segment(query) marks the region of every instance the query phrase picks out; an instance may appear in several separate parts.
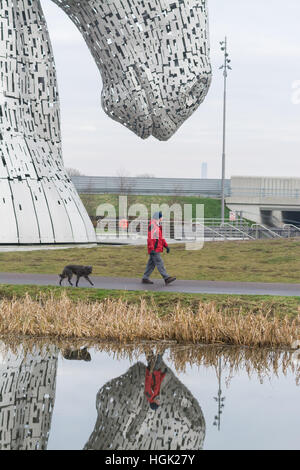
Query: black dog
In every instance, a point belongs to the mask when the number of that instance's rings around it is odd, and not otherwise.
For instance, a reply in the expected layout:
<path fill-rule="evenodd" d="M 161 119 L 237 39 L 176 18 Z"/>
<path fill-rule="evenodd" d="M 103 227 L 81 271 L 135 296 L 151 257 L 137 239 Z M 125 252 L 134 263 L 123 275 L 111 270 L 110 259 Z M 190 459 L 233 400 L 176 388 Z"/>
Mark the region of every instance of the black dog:
<path fill-rule="evenodd" d="M 60 280 L 59 284 L 61 285 L 63 279 L 68 278 L 68 280 L 69 284 L 73 286 L 71 282 L 71 280 L 74 273 L 77 277 L 76 283 L 76 287 L 78 287 L 78 284 L 80 277 L 83 277 L 89 281 L 89 282 L 92 286 L 94 285 L 88 276 L 92 273 L 92 266 L 83 266 L 73 265 L 69 265 L 64 268 L 63 272 L 58 276 L 60 276 Z"/>

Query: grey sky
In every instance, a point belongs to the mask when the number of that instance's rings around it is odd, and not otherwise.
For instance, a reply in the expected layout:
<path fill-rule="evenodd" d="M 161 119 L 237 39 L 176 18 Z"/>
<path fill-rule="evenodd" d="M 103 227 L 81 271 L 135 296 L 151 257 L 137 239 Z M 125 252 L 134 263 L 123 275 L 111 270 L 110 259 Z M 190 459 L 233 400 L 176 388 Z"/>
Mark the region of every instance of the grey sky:
<path fill-rule="evenodd" d="M 121 171 L 131 176 L 148 172 L 159 177 L 201 177 L 201 162 L 208 162 L 208 178 L 219 178 L 221 173 L 223 77 L 219 67 L 222 63 L 222 54 L 219 48 L 219 43 L 227 33 L 233 70 L 230 74 L 228 91 L 227 178 L 233 175 L 276 176 L 300 176 L 300 104 L 293 103 L 293 84 L 300 79 L 300 34 L 299 30 L 300 0 L 209 0 L 211 47 L 211 57 L 213 68 L 213 83 L 205 101 L 195 113 L 168 142 L 160 142 L 151 137 L 144 141 L 122 126 L 106 116 L 100 105 L 100 98 L 102 86 L 100 74 L 82 37 L 70 20 L 51 0 L 41 0 L 52 40 L 58 76 L 61 106 L 63 147 L 65 166 L 77 168 L 87 175 L 115 175 Z"/>

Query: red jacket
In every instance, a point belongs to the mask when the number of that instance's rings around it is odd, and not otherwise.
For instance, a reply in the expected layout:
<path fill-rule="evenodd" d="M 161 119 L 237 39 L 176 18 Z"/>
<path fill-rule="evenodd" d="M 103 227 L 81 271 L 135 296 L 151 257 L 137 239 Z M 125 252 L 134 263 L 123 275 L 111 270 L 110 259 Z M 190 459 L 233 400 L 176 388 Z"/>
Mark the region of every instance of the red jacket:
<path fill-rule="evenodd" d="M 158 223 L 156 219 L 152 219 L 149 223 L 148 228 L 148 239 L 147 243 L 148 247 L 148 251 L 149 255 L 153 250 L 157 253 L 159 253 L 163 252 L 163 249 L 168 247 L 168 245 L 165 239 L 163 238 L 162 233 L 162 228 Z"/>
<path fill-rule="evenodd" d="M 152 403 L 160 393 L 161 384 L 166 374 L 161 372 L 160 370 L 154 370 L 152 374 L 150 372 L 148 368 L 146 369 L 145 384 L 145 393 L 146 397 L 150 404 L 151 403 Z"/>

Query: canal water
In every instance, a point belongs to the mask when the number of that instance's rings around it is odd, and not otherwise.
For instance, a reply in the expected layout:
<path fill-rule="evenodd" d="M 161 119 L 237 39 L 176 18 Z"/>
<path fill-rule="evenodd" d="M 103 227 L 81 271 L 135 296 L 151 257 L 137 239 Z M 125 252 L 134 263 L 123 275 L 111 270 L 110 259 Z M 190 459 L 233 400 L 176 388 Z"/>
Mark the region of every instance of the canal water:
<path fill-rule="evenodd" d="M 0 341 L 0 449 L 102 449 L 154 450 L 264 449 L 300 449 L 299 419 L 300 415 L 300 365 L 299 356 L 291 351 L 253 350 L 246 348 L 232 348 L 205 346 L 178 346 L 174 344 L 150 344 L 123 346 L 112 344 L 99 344 L 95 345 L 79 343 L 41 344 L 36 343 L 16 344 Z"/>

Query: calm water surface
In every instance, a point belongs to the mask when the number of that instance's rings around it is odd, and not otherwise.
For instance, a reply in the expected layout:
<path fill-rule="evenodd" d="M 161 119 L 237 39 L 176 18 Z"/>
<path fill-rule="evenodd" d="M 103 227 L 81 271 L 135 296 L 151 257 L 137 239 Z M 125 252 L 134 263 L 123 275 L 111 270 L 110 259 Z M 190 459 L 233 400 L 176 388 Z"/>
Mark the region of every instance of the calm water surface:
<path fill-rule="evenodd" d="M 124 350 L 118 346 L 106 345 L 89 346 L 79 345 L 46 345 L 14 346 L 0 342 L 0 449 L 158 449 L 300 449 L 299 419 L 300 415 L 299 373 L 300 363 L 296 354 L 276 351 L 203 347 L 181 347 L 169 345 L 161 349 L 154 345 L 139 346 Z"/>

